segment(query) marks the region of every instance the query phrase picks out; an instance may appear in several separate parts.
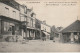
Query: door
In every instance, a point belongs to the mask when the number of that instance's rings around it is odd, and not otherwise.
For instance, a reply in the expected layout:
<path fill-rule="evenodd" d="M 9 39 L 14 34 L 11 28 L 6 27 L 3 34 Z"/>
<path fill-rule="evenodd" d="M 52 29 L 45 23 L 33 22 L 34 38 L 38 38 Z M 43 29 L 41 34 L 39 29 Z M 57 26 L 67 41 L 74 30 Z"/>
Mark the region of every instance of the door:
<path fill-rule="evenodd" d="M 15 26 L 12 26 L 12 35 L 15 35 Z"/>

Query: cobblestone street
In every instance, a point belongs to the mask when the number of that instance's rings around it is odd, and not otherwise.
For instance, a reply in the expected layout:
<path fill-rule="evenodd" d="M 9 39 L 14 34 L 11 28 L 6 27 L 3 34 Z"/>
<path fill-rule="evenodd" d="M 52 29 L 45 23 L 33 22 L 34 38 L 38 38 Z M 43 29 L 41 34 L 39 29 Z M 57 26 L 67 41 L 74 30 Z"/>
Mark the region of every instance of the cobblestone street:
<path fill-rule="evenodd" d="M 71 52 L 80 52 L 80 44 L 76 44 L 64 43 L 56 43 L 58 42 L 54 43 L 53 41 L 47 41 L 35 40 L 31 40 L 25 44 L 23 44 L 20 42 L 15 43 L 17 42 L 0 42 L 0 52 L 68 52 L 66 51 Z"/>

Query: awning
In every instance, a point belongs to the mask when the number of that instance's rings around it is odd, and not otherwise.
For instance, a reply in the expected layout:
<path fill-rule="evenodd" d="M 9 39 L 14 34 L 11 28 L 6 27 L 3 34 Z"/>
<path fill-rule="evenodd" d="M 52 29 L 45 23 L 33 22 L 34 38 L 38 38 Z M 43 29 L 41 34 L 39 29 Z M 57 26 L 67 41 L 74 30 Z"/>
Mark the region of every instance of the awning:
<path fill-rule="evenodd" d="M 41 31 L 46 35 L 50 35 L 50 34 L 44 31 Z"/>
<path fill-rule="evenodd" d="M 31 27 L 27 27 L 27 29 L 36 30 L 35 28 Z"/>
<path fill-rule="evenodd" d="M 3 19 L 7 21 L 10 20 L 8 21 L 13 22 L 18 23 L 16 22 L 21 23 L 21 21 L 19 20 L 8 17 L 1 15 L 0 14 L 1 19 Z"/>

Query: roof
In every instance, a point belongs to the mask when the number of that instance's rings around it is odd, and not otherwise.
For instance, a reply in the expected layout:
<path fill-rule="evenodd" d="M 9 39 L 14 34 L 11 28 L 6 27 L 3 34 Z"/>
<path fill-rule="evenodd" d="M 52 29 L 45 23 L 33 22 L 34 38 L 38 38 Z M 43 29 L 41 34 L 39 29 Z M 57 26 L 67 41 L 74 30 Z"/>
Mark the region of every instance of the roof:
<path fill-rule="evenodd" d="M 61 32 L 80 32 L 80 20 L 77 20 L 70 25 L 62 30 Z"/>
<path fill-rule="evenodd" d="M 5 4 L 18 10 L 20 10 L 19 7 L 20 4 L 18 3 L 14 0 L 0 0 L 0 2 L 4 3 Z"/>
<path fill-rule="evenodd" d="M 63 27 L 58 27 L 55 29 L 59 32 L 63 30 Z"/>

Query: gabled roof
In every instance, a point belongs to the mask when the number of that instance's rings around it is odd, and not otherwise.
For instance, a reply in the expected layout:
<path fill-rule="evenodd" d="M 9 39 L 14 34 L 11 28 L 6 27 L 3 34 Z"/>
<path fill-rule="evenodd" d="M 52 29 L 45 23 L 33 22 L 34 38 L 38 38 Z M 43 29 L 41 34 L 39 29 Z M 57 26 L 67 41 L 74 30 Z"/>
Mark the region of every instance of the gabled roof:
<path fill-rule="evenodd" d="M 63 27 L 58 27 L 55 29 L 59 32 L 63 30 Z"/>
<path fill-rule="evenodd" d="M 80 20 L 77 20 L 70 25 L 62 30 L 61 32 L 80 32 Z"/>

